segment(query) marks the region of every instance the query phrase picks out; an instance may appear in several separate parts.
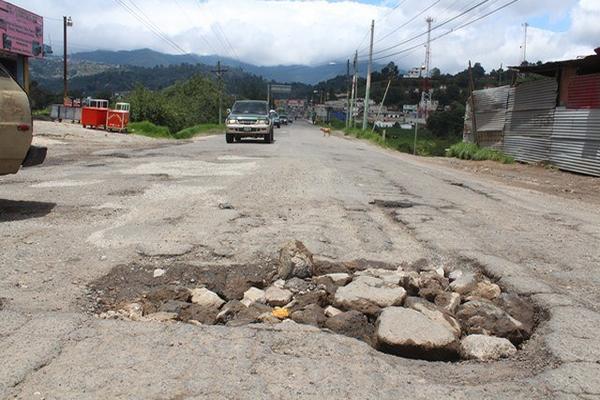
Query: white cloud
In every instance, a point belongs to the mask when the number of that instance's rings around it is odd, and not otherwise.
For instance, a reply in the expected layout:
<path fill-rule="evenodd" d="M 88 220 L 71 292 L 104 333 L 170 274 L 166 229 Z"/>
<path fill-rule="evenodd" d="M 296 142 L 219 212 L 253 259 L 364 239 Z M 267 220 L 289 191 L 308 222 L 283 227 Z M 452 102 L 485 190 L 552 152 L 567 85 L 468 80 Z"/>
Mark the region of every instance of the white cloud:
<path fill-rule="evenodd" d="M 349 1 L 303 0 L 207 0 L 201 3 L 196 0 L 134 0 L 135 4 L 168 36 L 188 52 L 239 57 L 244 61 L 262 65 L 289 64 L 320 64 L 349 57 L 362 40 L 363 54 L 370 20 L 379 18 L 376 28 L 377 38 L 408 20 L 434 0 L 408 0 L 391 14 L 390 9 L 398 1 L 386 0 L 377 5 Z M 482 62 L 487 69 L 520 63 L 523 21 L 536 21 L 529 30 L 528 45 L 529 60 L 551 60 L 587 54 L 600 45 L 600 0 L 521 0 L 512 6 L 486 19 L 433 43 L 433 65 L 451 73 L 464 69 L 469 59 Z M 17 4 L 48 17 L 72 16 L 76 25 L 71 31 L 72 51 L 95 49 L 132 49 L 146 47 L 172 53 L 177 52 L 173 47 L 158 38 L 114 1 L 106 0 L 12 0 Z M 376 45 L 376 51 L 424 32 L 424 15 Z M 429 12 L 436 18 L 435 25 L 465 9 L 475 1 L 457 0 L 443 0 Z M 424 60 L 424 49 L 420 47 L 413 52 L 391 58 L 403 67 L 419 66 Z M 47 40 L 51 39 L 56 50 L 61 50 L 62 22 L 46 19 Z M 567 19 L 568 23 L 565 32 L 554 32 L 538 21 L 559 21 Z M 490 0 L 482 9 L 491 10 L 507 0 Z M 394 49 L 399 50 L 421 43 L 422 37 Z M 434 36 L 447 30 L 453 23 L 434 32 Z M 224 32 L 233 49 L 229 48 L 219 29 Z"/>

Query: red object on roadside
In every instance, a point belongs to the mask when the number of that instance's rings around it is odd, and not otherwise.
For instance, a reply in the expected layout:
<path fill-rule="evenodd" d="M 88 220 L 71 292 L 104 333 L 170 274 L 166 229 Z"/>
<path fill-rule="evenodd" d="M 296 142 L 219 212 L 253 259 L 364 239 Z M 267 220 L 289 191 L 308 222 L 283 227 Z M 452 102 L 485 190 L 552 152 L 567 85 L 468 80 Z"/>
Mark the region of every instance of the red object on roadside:
<path fill-rule="evenodd" d="M 574 109 L 600 109 L 600 74 L 590 74 L 588 75 L 582 75 L 573 77 L 569 83 L 568 90 L 567 108 Z"/>
<path fill-rule="evenodd" d="M 113 131 L 126 132 L 129 123 L 130 111 L 130 103 L 117 103 L 115 109 L 108 110 L 106 122 L 106 129 L 109 131 Z"/>
<path fill-rule="evenodd" d="M 100 128 L 100 127 L 105 128 L 107 123 L 108 105 L 108 100 L 94 99 L 89 101 L 89 105 L 87 105 L 82 108 L 81 123 L 83 127 Z"/>

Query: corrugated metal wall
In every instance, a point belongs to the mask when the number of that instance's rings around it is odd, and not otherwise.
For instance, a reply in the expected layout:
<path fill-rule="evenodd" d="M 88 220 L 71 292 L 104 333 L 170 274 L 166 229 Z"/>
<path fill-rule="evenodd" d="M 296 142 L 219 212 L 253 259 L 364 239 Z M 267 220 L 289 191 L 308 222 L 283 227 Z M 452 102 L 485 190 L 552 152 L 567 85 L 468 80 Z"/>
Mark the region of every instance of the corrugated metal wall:
<path fill-rule="evenodd" d="M 474 92 L 476 114 L 477 132 L 475 142 L 481 146 L 501 149 L 503 142 L 503 131 L 505 123 L 507 105 L 510 86 L 504 86 L 502 87 L 487 89 Z"/>
<path fill-rule="evenodd" d="M 550 161 L 561 169 L 581 173 L 600 176 L 600 109 L 591 110 L 587 109 L 573 110 L 562 108 L 556 108 L 555 118 L 551 140 L 552 140 Z"/>
<path fill-rule="evenodd" d="M 538 162 L 550 160 L 550 141 L 554 124 L 554 113 L 556 105 L 558 89 L 558 84 L 555 79 L 544 79 L 524 83 L 508 91 L 508 108 L 505 121 L 503 151 L 512 156 L 517 160 L 525 162 Z"/>

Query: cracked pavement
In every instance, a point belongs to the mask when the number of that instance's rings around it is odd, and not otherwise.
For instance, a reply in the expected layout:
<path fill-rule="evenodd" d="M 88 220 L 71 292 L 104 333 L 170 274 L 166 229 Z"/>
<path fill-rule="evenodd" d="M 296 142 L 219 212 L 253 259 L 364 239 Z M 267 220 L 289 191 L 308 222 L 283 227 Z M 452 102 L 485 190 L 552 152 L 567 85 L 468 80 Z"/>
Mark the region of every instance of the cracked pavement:
<path fill-rule="evenodd" d="M 560 197 L 444 166 L 437 162 L 380 149 L 365 142 L 338 137 L 323 138 L 317 128 L 302 122 L 277 130 L 275 145 L 247 142 L 227 146 L 223 137 L 217 136 L 176 143 L 86 130 L 74 125 L 36 122 L 36 142 L 50 147 L 46 165 L 0 179 L 0 299 L 0 399 L 246 399 L 267 398 L 396 399 L 410 392 L 411 398 L 562 399 L 600 398 L 600 211 L 596 203 Z M 300 239 L 320 259 L 340 261 L 362 259 L 392 263 L 448 263 L 482 269 L 504 288 L 523 294 L 545 310 L 547 317 L 517 358 L 494 363 L 433 363 L 399 358 L 379 353 L 364 343 L 310 327 L 289 325 L 277 329 L 260 325 L 237 328 L 96 319 L 90 312 L 86 285 L 108 273 L 115 266 L 141 260 L 182 256 L 194 266 L 243 264 L 275 257 L 281 245 L 289 239 Z"/>

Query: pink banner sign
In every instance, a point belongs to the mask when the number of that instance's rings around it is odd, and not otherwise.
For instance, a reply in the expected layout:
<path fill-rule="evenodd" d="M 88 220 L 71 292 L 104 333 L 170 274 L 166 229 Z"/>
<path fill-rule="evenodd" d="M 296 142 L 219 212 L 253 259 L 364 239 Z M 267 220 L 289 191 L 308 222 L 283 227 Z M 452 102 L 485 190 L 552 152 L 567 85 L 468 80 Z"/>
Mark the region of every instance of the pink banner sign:
<path fill-rule="evenodd" d="M 22 8 L 7 2 L 0 0 L 0 49 L 7 52 L 32 57 L 43 58 L 43 18 Z"/>

